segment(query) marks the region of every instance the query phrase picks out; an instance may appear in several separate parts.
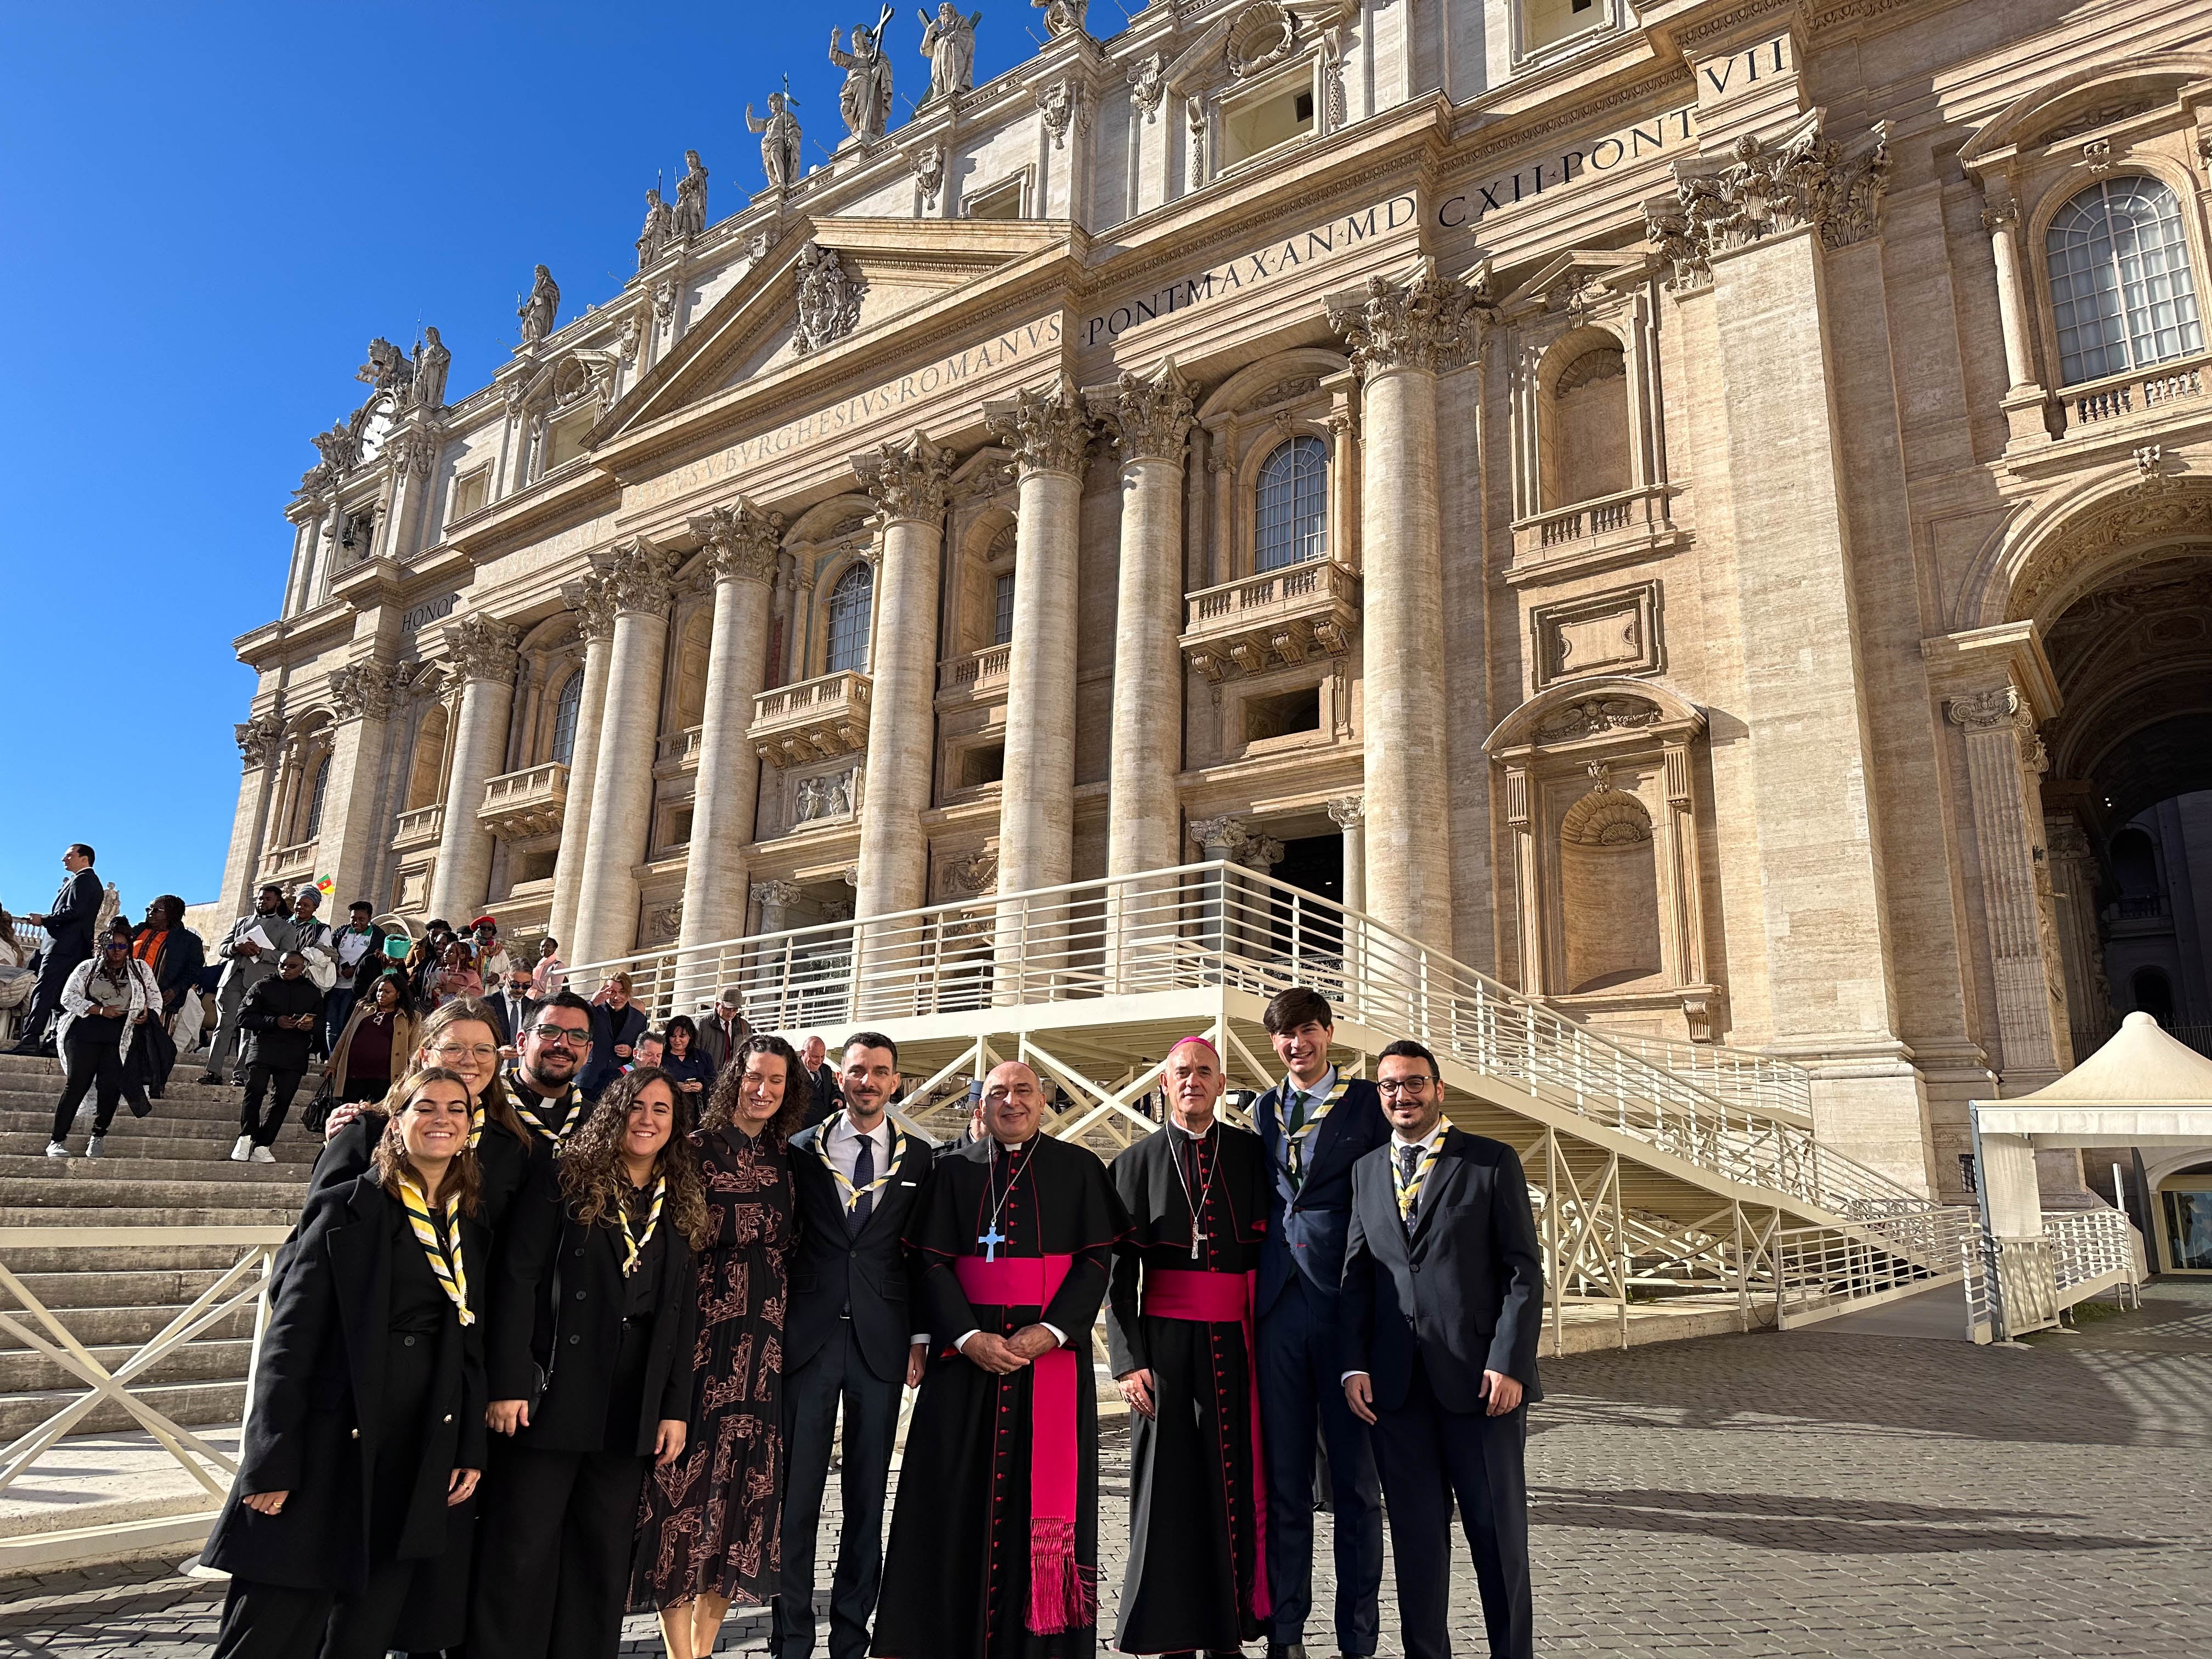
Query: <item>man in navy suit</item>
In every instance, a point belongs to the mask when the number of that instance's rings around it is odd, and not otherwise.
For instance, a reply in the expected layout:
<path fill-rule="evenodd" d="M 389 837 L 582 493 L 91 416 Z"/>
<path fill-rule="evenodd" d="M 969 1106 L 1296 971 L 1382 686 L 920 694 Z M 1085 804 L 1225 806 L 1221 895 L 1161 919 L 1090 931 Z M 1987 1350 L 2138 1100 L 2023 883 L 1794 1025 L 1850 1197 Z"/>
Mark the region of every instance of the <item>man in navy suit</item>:
<path fill-rule="evenodd" d="M 1352 1413 L 1342 1390 L 1337 1309 L 1355 1162 L 1389 1139 L 1389 1129 L 1373 1084 L 1340 1077 L 1328 1058 L 1334 1024 L 1329 1003 L 1308 988 L 1279 993 L 1264 1012 L 1265 1026 L 1287 1073 L 1253 1109 L 1270 1171 L 1270 1214 L 1259 1268 L 1257 1348 L 1261 1419 L 1267 1466 L 1269 1587 L 1272 1601 L 1268 1659 L 1304 1659 L 1304 1628 L 1311 1607 L 1314 1464 L 1316 1434 L 1327 1454 L 1334 1525 L 1336 1650 L 1354 1659 L 1376 1652 L 1382 1538 L 1380 1492 L 1369 1431 Z"/>
<path fill-rule="evenodd" d="M 1342 1389 L 1352 1410 L 1372 1425 L 1389 1515 L 1407 1659 L 1448 1659 L 1447 1609 L 1450 1570 L 1449 1522 L 1455 1500 L 1472 1553 L 1492 1654 L 1504 1659 L 1529 1659 L 1533 1646 L 1524 1457 L 1527 1404 L 1540 1398 L 1535 1357 L 1544 1304 L 1542 1261 L 1524 1173 L 1511 1147 L 1445 1124 L 1443 1089 L 1433 1055 L 1419 1043 L 1402 1040 L 1382 1049 L 1376 1079 L 1392 1127 L 1389 1143 L 1363 1157 L 1352 1173 L 1353 1197 L 1340 1299 L 1345 1365 Z"/>
<path fill-rule="evenodd" d="M 72 843 L 61 857 L 66 874 L 50 912 L 26 915 L 21 920 L 45 929 L 52 937 L 40 953 L 40 972 L 24 1021 L 23 1037 L 11 1052 L 20 1054 L 54 1053 L 47 1026 L 58 1010 L 62 991 L 75 968 L 92 957 L 93 933 L 104 890 L 94 869 L 94 850 L 86 843 Z"/>

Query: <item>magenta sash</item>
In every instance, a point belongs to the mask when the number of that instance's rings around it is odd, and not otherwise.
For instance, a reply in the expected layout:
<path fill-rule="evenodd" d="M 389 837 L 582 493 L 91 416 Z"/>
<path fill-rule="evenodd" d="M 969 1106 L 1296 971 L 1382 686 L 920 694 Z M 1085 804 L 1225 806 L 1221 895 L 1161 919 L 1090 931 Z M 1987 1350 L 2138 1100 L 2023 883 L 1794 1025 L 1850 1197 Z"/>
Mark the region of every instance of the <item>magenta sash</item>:
<path fill-rule="evenodd" d="M 1030 1542 L 1029 1631 L 1047 1636 L 1097 1623 L 1096 1567 L 1085 1568 L 1075 1558 L 1075 1525 L 1079 1493 L 1078 1395 L 1081 1369 L 1076 1351 L 1064 1345 L 1031 1361 Z M 971 1304 L 1044 1307 L 1073 1267 L 1070 1255 L 1028 1258 L 958 1257 L 953 1264 L 957 1279 Z M 1004 1376 L 995 1380 L 1002 1386 L 1013 1379 Z"/>
<path fill-rule="evenodd" d="M 1211 1323 L 1238 1322 L 1243 1326 L 1247 1359 L 1254 1512 L 1255 1575 L 1252 1613 L 1256 1619 L 1267 1620 L 1273 1609 L 1267 1566 L 1267 1495 L 1257 1390 L 1257 1359 L 1255 1334 L 1256 1272 L 1240 1273 L 1146 1268 L 1143 1312 L 1146 1316 Z"/>

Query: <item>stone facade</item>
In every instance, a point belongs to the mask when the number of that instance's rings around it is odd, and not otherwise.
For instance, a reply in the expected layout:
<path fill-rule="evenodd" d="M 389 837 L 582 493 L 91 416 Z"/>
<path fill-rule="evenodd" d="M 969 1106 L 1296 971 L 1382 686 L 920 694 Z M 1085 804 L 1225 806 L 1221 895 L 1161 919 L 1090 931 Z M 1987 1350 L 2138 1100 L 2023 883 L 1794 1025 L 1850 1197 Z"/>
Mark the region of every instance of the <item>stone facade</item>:
<path fill-rule="evenodd" d="M 1822 1133 L 1913 1184 L 1960 1196 L 1966 1100 L 2049 1081 L 2105 1015 L 2094 898 L 2111 836 L 2136 811 L 2212 780 L 2212 403 L 2197 295 L 2207 276 L 2212 20 L 2185 8 L 1836 0 L 1426 5 L 1364 0 L 1200 0 L 1146 9 L 1109 40 L 1073 19 L 1016 71 L 941 95 L 717 222 L 654 240 L 621 293 L 564 325 L 553 307 L 489 385 L 449 404 L 422 364 L 380 341 L 367 404 L 328 434 L 288 514 L 296 533 L 281 617 L 237 642 L 258 673 L 224 898 L 237 908 L 259 878 L 325 873 L 401 921 L 490 908 L 522 936 L 552 929 L 572 962 L 1219 856 L 1314 887 L 1603 1028 L 1778 1054 L 1811 1069 Z M 2118 322 L 2080 315 L 2117 288 Z"/>

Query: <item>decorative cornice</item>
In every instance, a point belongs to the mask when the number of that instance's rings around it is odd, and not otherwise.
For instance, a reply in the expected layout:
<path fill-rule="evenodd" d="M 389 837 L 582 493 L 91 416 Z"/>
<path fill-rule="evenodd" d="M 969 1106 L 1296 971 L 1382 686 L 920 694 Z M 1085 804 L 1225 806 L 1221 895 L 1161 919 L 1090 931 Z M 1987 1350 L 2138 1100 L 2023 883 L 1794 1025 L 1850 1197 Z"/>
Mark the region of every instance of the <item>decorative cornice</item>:
<path fill-rule="evenodd" d="M 1091 421 L 1075 389 L 1062 374 L 1043 392 L 1024 388 L 1009 399 L 990 401 L 982 405 L 987 426 L 992 435 L 1012 450 L 1023 476 L 1046 471 L 1081 476 L 1092 430 Z"/>
<path fill-rule="evenodd" d="M 452 621 L 444 630 L 444 641 L 451 660 L 457 665 L 463 681 L 502 682 L 511 680 L 516 668 L 518 636 L 514 629 L 481 611 L 471 611 Z"/>
<path fill-rule="evenodd" d="M 687 527 L 702 540 L 708 569 L 714 580 L 749 580 L 765 585 L 773 580 L 787 520 L 781 513 L 765 512 L 742 497 L 731 503 L 690 518 Z"/>
<path fill-rule="evenodd" d="M 943 518 L 952 464 L 951 455 L 917 428 L 906 441 L 884 442 L 878 451 L 851 456 L 848 463 L 861 484 L 876 501 L 887 520 L 939 524 Z"/>
<path fill-rule="evenodd" d="M 1450 366 L 1459 350 L 1475 296 L 1468 289 L 1437 274 L 1432 261 L 1425 258 L 1403 277 L 1370 276 L 1363 288 L 1328 296 L 1325 302 L 1329 324 L 1346 339 L 1353 366 L 1364 380 L 1404 368 L 1434 372 Z"/>
<path fill-rule="evenodd" d="M 1088 390 L 1084 396 L 1091 415 L 1110 430 L 1125 463 L 1150 459 L 1182 463 L 1187 436 L 1194 421 L 1194 408 L 1188 385 L 1170 357 L 1166 357 L 1145 378 L 1126 370 L 1113 385 Z"/>
<path fill-rule="evenodd" d="M 335 716 L 341 720 L 364 716 L 380 720 L 387 717 L 407 674 L 399 664 L 372 659 L 334 669 L 328 681 L 329 695 Z"/>
<path fill-rule="evenodd" d="M 671 580 L 678 560 L 645 536 L 635 536 L 617 544 L 600 570 L 616 611 L 659 615 L 666 611 L 672 597 Z"/>

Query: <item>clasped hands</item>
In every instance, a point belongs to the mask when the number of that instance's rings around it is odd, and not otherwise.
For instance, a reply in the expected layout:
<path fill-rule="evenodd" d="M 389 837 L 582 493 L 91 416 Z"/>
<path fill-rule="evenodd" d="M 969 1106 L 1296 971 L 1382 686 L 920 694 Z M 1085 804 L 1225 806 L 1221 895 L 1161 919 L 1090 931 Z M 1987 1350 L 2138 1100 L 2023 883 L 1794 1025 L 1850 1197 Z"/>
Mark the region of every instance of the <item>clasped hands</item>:
<path fill-rule="evenodd" d="M 1060 1346 L 1058 1339 L 1042 1324 L 1032 1324 L 1015 1332 L 1010 1338 L 980 1331 L 969 1340 L 961 1352 L 987 1371 L 1006 1376 L 1018 1370 Z"/>

